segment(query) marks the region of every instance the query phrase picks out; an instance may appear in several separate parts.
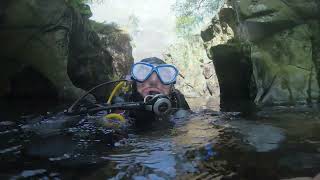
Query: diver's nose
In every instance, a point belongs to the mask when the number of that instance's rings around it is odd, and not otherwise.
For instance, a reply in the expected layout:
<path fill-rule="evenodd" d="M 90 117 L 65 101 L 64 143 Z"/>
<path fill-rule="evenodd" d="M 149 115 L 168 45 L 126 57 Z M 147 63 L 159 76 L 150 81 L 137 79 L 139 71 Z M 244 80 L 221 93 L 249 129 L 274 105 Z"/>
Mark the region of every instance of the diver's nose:
<path fill-rule="evenodd" d="M 155 83 L 155 84 L 160 82 L 160 81 L 156 73 L 154 71 L 150 77 L 149 77 L 148 81 L 151 83 Z"/>

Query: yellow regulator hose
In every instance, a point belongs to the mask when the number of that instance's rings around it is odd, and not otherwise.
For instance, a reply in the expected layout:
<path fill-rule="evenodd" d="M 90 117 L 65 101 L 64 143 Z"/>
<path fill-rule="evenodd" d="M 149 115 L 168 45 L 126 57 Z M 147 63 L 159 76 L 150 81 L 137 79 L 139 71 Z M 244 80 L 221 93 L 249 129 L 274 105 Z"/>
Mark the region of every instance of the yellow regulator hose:
<path fill-rule="evenodd" d="M 108 114 L 104 117 L 108 119 L 118 120 L 123 123 L 125 123 L 126 122 L 124 117 L 120 114 L 116 113 L 110 113 L 112 114 Z"/>
<path fill-rule="evenodd" d="M 108 114 L 101 118 L 99 122 L 104 126 L 110 128 L 114 129 L 118 129 L 126 125 L 126 120 L 124 116 L 120 114 L 116 113 L 111 113 L 109 114 Z"/>
<path fill-rule="evenodd" d="M 124 116 L 122 114 L 116 113 L 110 113 L 105 115 L 102 120 L 102 125 L 103 125 L 110 128 L 118 128 L 125 124 L 126 124 L 126 120 Z M 110 96 L 108 97 L 107 104 L 111 104 L 113 98 L 122 87 L 123 89 L 124 91 L 128 91 L 128 87 L 123 88 L 126 84 L 126 83 L 127 82 L 123 81 L 119 83 L 118 83 L 112 91 Z"/>
<path fill-rule="evenodd" d="M 107 101 L 107 104 L 111 104 L 111 102 L 114 96 L 119 90 L 119 89 L 123 88 L 122 87 L 125 83 L 125 81 L 123 81 L 118 84 L 117 85 L 113 90 Z"/>

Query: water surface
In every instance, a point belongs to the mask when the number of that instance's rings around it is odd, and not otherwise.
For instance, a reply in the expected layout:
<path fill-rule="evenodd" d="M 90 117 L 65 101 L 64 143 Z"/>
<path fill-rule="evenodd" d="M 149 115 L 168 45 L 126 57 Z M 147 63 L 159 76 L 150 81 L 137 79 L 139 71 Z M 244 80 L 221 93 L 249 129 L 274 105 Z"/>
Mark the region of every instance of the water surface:
<path fill-rule="evenodd" d="M 202 110 L 191 115 L 187 118 L 173 118 L 174 125 L 169 124 L 144 131 L 131 130 L 124 132 L 116 132 L 96 123 L 100 116 L 67 116 L 60 112 L 48 114 L 15 117 L 17 122 L 10 120 L 2 120 L 0 124 L 0 136 L 1 142 L 0 149 L 1 165 L 0 175 L 1 179 L 37 178 L 74 179 L 198 179 L 221 177 L 227 177 L 237 179 L 277 179 L 299 177 L 303 176 L 312 177 L 320 172 L 320 114 L 317 106 L 284 107 L 278 106 L 262 110 L 249 116 L 244 117 L 239 113 L 225 113 L 209 110 Z"/>

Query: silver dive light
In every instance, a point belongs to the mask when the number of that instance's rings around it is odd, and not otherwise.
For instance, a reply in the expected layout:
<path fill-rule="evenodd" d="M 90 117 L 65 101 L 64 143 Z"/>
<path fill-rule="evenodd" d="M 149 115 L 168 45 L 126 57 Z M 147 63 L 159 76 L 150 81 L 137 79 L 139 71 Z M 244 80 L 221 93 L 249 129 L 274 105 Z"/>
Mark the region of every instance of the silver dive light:
<path fill-rule="evenodd" d="M 152 111 L 157 115 L 163 115 L 168 113 L 172 107 L 171 101 L 169 100 L 168 96 L 161 94 L 158 94 L 154 95 L 148 95 L 144 98 L 145 108 L 147 110 Z"/>

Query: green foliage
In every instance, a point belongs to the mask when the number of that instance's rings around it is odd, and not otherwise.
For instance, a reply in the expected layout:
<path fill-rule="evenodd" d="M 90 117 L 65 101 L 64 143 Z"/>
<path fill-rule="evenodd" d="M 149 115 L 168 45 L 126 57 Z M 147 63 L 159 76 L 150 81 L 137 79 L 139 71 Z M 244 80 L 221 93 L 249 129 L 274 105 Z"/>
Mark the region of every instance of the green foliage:
<path fill-rule="evenodd" d="M 222 5 L 224 1 L 225 0 L 176 0 L 176 2 L 173 7 L 174 12 L 175 11 L 177 19 L 176 23 L 177 33 L 182 36 L 189 36 L 193 34 L 193 30 L 197 28 L 203 23 L 206 18 L 210 18 L 211 19 Z"/>
<path fill-rule="evenodd" d="M 100 4 L 104 2 L 106 0 L 65 0 L 66 2 L 73 5 L 84 4 L 99 3 Z"/>
<path fill-rule="evenodd" d="M 179 16 L 181 17 L 177 17 L 176 22 L 177 29 L 177 33 L 181 35 L 185 35 L 191 33 L 193 29 L 193 27 L 192 25 L 198 24 L 197 23 L 198 20 L 195 17 L 189 16 Z"/>
<path fill-rule="evenodd" d="M 110 34 L 116 32 L 114 33 L 118 33 L 121 32 L 120 27 L 115 23 L 108 23 L 110 24 L 101 23 L 94 21 L 90 21 L 90 23 L 93 29 L 97 32 L 103 34 Z"/>
<path fill-rule="evenodd" d="M 68 4 L 72 7 L 81 11 L 84 11 L 85 14 L 89 14 L 91 13 L 90 9 L 87 4 L 96 3 L 100 3 L 100 4 L 105 1 L 103 0 L 65 0 L 67 4 Z"/>
<path fill-rule="evenodd" d="M 85 1 L 87 0 L 66 0 L 66 3 L 70 5 L 72 7 L 76 9 L 80 9 L 78 8 L 80 7 L 87 2 Z"/>
<path fill-rule="evenodd" d="M 137 36 L 137 35 L 139 32 L 139 25 L 140 21 L 138 17 L 135 15 L 133 14 L 129 16 L 128 26 L 129 30 L 133 36 Z"/>

